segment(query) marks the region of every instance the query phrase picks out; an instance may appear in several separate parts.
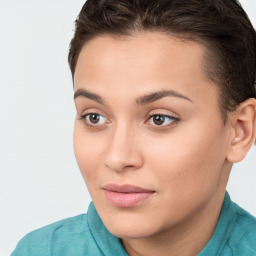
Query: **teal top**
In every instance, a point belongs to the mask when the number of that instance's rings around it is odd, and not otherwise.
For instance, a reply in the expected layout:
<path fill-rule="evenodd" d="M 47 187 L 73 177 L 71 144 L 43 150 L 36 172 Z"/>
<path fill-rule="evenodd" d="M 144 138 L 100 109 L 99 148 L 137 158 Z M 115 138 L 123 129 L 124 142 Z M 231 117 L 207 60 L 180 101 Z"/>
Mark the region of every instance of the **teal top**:
<path fill-rule="evenodd" d="M 83 214 L 70 218 L 62 220 L 34 231 L 26 235 L 18 244 L 11 256 L 104 256 L 128 256 L 125 250 L 120 239 L 114 236 L 106 229 L 99 216 L 92 202 L 89 206 L 87 214 Z M 256 256 L 256 218 L 251 215 L 230 200 L 230 195 L 226 192 L 224 201 L 219 219 L 215 230 L 213 236 L 198 256 Z"/>

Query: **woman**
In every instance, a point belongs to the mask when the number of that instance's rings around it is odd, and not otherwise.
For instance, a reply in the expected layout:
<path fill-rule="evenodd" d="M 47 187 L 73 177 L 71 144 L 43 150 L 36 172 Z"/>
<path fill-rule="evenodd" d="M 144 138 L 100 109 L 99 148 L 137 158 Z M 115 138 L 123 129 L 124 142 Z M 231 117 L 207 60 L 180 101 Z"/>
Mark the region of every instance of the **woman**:
<path fill-rule="evenodd" d="M 252 146 L 256 136 L 256 96 L 255 87 L 256 53 L 256 33 L 241 6 L 234 0 L 162 0 L 158 1 L 148 0 L 88 0 L 83 7 L 76 22 L 76 31 L 70 45 L 69 59 L 74 85 L 74 98 L 77 114 L 74 130 L 74 149 L 78 164 L 92 199 L 87 213 L 63 220 L 32 232 L 23 238 L 12 255 L 52 255 L 57 256 L 78 255 L 180 255 L 184 256 L 197 255 L 256 255 L 256 219 L 231 201 L 226 188 L 232 164 L 241 161 Z"/>

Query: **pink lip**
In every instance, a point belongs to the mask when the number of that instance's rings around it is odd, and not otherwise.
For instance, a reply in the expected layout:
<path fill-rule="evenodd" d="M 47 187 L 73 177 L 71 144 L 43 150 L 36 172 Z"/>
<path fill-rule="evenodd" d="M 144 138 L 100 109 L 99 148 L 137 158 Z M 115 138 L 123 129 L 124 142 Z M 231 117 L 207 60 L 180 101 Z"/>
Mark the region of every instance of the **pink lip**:
<path fill-rule="evenodd" d="M 101 187 L 104 189 L 105 195 L 107 200 L 115 206 L 125 208 L 132 207 L 136 205 L 143 200 L 147 199 L 149 197 L 154 194 L 155 191 L 150 190 L 142 188 L 127 184 L 122 185 L 112 184 L 108 184 Z"/>

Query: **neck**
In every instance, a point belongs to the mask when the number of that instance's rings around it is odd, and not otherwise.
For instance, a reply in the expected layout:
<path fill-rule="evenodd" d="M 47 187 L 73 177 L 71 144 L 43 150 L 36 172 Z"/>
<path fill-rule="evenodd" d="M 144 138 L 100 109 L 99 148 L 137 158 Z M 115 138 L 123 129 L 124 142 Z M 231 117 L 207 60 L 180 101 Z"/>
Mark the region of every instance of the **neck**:
<path fill-rule="evenodd" d="M 170 255 L 174 256 L 178 255 L 187 256 L 193 256 L 198 254 L 205 246 L 212 236 L 216 227 L 225 195 L 225 191 L 221 193 L 216 194 L 200 212 L 196 212 L 181 224 L 178 224 L 174 227 L 170 227 L 160 233 L 154 234 L 149 237 L 138 239 L 123 239 L 122 241 L 127 253 L 131 256 L 155 256 Z"/>

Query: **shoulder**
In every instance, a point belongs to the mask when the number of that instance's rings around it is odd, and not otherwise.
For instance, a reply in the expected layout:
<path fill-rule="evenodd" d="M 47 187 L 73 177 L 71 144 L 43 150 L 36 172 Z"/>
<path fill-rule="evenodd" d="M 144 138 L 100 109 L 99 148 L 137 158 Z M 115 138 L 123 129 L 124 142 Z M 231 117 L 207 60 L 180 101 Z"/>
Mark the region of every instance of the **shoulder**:
<path fill-rule="evenodd" d="M 237 214 L 236 215 L 236 219 L 233 231 L 229 241 L 229 243 L 236 255 L 252 256 L 256 256 L 256 218 L 246 211 L 237 205 L 238 204 L 233 203 L 234 206 Z"/>
<path fill-rule="evenodd" d="M 31 232 L 24 236 L 20 241 L 11 256 L 31 256 L 35 255 L 40 256 L 46 256 L 52 254 L 52 245 L 54 245 L 55 250 L 61 250 L 61 248 L 64 248 L 68 241 L 70 246 L 71 243 L 74 247 L 77 242 L 81 245 L 80 241 L 83 237 L 84 243 L 90 243 L 91 237 L 90 231 L 88 226 L 87 215 L 85 214 L 81 214 L 76 216 L 69 218 L 61 220 Z M 58 256 L 58 253 L 53 254 Z"/>

